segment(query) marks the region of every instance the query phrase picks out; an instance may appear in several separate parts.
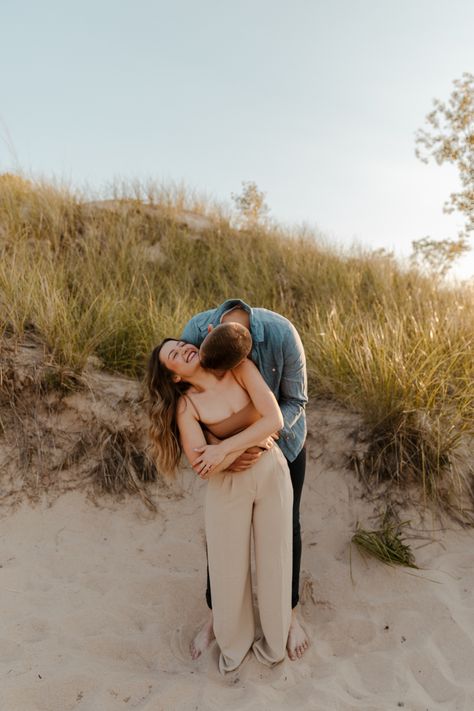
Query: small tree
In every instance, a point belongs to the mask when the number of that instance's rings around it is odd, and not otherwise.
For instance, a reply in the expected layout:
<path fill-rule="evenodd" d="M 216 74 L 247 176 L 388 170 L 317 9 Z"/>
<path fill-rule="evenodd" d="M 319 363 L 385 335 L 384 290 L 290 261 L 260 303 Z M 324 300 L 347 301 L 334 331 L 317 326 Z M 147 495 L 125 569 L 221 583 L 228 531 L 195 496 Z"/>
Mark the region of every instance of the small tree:
<path fill-rule="evenodd" d="M 468 240 L 465 234 L 460 233 L 457 240 L 436 240 L 426 237 L 412 242 L 413 252 L 410 256 L 410 259 L 413 264 L 422 260 L 432 275 L 442 278 L 446 275 L 455 260 L 465 252 L 469 250 Z"/>
<path fill-rule="evenodd" d="M 259 190 L 255 182 L 251 181 L 242 181 L 242 191 L 240 195 L 231 192 L 231 197 L 235 204 L 238 215 L 238 219 L 240 226 L 250 229 L 260 225 L 264 225 L 267 222 L 269 210 L 268 206 L 265 202 L 265 193 Z"/>
<path fill-rule="evenodd" d="M 458 235 L 458 239 L 433 240 L 427 237 L 412 242 L 414 251 L 410 258 L 414 261 L 421 256 L 433 271 L 443 277 L 458 257 L 470 250 L 469 241 L 470 235 L 474 228 L 474 75 L 464 72 L 461 80 L 453 80 L 455 88 L 452 92 L 447 104 L 437 99 L 433 99 L 434 109 L 425 117 L 431 128 L 431 132 L 421 129 L 416 132 L 416 145 L 415 154 L 423 163 L 428 163 L 430 157 L 434 157 L 438 165 L 446 162 L 455 164 L 459 172 L 462 188 L 459 192 L 451 193 L 450 197 L 443 207 L 444 213 L 451 213 L 456 210 L 466 217 L 466 226 Z"/>

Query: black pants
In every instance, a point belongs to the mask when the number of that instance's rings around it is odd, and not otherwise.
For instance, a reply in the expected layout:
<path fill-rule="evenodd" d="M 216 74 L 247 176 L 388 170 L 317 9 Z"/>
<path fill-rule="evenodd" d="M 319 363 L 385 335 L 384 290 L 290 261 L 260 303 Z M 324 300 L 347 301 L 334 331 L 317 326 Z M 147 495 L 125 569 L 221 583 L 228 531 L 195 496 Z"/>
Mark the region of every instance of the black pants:
<path fill-rule="evenodd" d="M 299 582 L 302 546 L 301 541 L 300 514 L 300 503 L 302 490 L 305 476 L 306 460 L 306 448 L 304 445 L 301 451 L 292 463 L 287 460 L 294 492 L 293 503 L 293 559 L 292 582 L 292 609 L 299 603 Z M 210 588 L 209 567 L 207 564 L 207 577 L 206 600 L 208 607 L 212 610 L 212 601 Z M 238 476 L 238 472 L 234 475 Z"/>

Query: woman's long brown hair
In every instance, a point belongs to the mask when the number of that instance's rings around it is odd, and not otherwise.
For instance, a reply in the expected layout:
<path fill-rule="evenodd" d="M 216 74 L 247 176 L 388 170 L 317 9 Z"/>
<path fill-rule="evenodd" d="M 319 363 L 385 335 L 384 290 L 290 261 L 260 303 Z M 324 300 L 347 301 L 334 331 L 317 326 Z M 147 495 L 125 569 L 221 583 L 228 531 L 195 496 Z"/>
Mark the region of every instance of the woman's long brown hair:
<path fill-rule="evenodd" d="M 153 350 L 148 362 L 146 380 L 150 397 L 149 406 L 149 434 L 151 442 L 151 449 L 159 470 L 164 475 L 170 477 L 175 476 L 182 452 L 176 417 L 177 405 L 179 398 L 189 387 L 189 383 L 181 381 L 175 383 L 172 379 L 173 374 L 159 359 L 160 350 L 167 341 L 179 339 L 166 338 Z"/>

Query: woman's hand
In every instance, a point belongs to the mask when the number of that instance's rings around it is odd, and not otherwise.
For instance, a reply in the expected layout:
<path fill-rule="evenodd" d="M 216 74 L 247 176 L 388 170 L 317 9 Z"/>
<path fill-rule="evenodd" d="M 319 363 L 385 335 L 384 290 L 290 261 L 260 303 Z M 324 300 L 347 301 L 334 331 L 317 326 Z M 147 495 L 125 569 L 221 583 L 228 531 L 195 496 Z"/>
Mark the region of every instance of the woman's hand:
<path fill-rule="evenodd" d="M 260 442 L 258 446 L 263 450 L 268 450 L 272 448 L 275 444 L 275 442 L 274 435 L 270 435 L 270 436 L 261 442 Z"/>
<path fill-rule="evenodd" d="M 210 473 L 212 474 L 212 469 L 217 466 L 223 461 L 227 454 L 226 450 L 222 443 L 215 445 L 207 445 L 194 449 L 195 452 L 200 453 L 200 456 L 192 463 L 192 467 L 200 477 L 204 479 L 207 478 Z"/>

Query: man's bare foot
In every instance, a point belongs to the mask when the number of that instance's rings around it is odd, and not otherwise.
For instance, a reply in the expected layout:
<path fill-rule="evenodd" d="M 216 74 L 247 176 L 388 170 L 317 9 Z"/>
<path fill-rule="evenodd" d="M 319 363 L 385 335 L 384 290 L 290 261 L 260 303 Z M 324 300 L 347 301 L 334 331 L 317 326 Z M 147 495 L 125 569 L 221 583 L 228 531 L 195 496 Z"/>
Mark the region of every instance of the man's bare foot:
<path fill-rule="evenodd" d="M 294 661 L 298 658 L 301 658 L 309 646 L 309 641 L 297 618 L 295 608 L 292 611 L 292 618 L 289 631 L 287 645 L 288 656 Z"/>
<path fill-rule="evenodd" d="M 192 659 L 194 660 L 198 658 L 204 650 L 208 648 L 210 644 L 215 638 L 213 627 L 213 615 L 211 611 L 207 620 L 191 642 L 189 647 Z"/>

